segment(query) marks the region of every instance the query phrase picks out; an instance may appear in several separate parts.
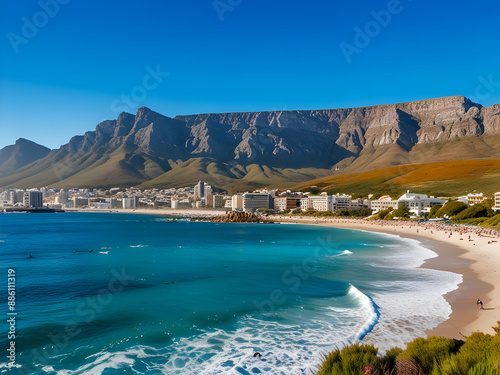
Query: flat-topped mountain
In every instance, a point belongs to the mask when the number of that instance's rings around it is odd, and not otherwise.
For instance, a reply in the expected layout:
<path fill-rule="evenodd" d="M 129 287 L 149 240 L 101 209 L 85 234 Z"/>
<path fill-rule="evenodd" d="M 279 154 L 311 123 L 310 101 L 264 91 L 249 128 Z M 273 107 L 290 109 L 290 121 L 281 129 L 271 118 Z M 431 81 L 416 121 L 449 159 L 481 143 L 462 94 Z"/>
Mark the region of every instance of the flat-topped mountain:
<path fill-rule="evenodd" d="M 405 103 L 346 109 L 278 111 L 192 115 L 169 118 L 144 107 L 139 108 L 136 114 L 121 113 L 116 120 L 103 121 L 94 130 L 72 138 L 68 143 L 28 164 L 7 173 L 0 169 L 0 186 L 108 187 L 113 186 L 165 187 L 192 184 L 201 179 L 218 187 L 234 190 L 270 186 L 291 186 L 299 182 L 332 174 L 369 170 L 394 165 L 436 161 L 500 157 L 500 104 L 486 108 L 460 95 Z"/>

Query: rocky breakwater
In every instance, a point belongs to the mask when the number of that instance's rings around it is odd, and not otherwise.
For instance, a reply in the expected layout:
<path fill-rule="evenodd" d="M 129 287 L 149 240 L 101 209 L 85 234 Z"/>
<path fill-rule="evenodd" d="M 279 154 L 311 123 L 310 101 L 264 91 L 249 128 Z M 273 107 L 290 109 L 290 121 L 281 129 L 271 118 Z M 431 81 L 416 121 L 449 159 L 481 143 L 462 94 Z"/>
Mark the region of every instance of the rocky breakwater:
<path fill-rule="evenodd" d="M 223 216 L 217 216 L 209 218 L 208 217 L 208 221 L 212 222 L 233 223 L 273 223 L 274 221 L 266 217 L 250 213 L 244 212 L 230 212 Z"/>

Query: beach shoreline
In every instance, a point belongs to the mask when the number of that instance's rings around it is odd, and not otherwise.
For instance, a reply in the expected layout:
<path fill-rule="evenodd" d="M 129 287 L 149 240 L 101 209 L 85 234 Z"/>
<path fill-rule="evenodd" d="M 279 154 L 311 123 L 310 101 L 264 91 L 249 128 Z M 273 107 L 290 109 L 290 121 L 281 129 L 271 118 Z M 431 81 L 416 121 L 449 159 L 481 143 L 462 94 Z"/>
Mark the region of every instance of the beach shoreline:
<path fill-rule="evenodd" d="M 456 289 L 443 296 L 450 305 L 452 312 L 448 319 L 425 333 L 429 336 L 433 335 L 450 338 L 461 339 L 477 331 L 494 334 L 493 328 L 500 319 L 500 273 L 494 266 L 500 264 L 500 237 L 477 233 L 473 231 L 464 231 L 461 235 L 459 227 L 427 222 L 420 224 L 413 222 L 390 222 L 370 221 L 359 219 L 350 219 L 291 216 L 271 216 L 277 223 L 293 223 L 359 230 L 397 235 L 419 241 L 423 246 L 437 254 L 437 257 L 425 260 L 420 267 L 456 273 L 462 275 L 463 279 Z M 139 209 L 99 210 L 94 210 L 90 212 L 110 212 L 202 218 L 224 215 L 225 211 L 203 209 L 199 210 Z M 484 302 L 485 310 L 479 310 L 475 304 L 478 297 Z"/>
<path fill-rule="evenodd" d="M 453 309 L 450 317 L 436 327 L 426 332 L 428 336 L 441 336 L 449 338 L 461 339 L 477 331 L 495 335 L 493 328 L 500 319 L 500 272 L 495 269 L 495 265 L 500 264 L 500 237 L 479 236 L 475 233 L 461 233 L 442 229 L 442 225 L 410 223 L 406 222 L 382 223 L 376 221 L 370 222 L 357 219 L 331 219 L 299 217 L 297 218 L 279 218 L 280 222 L 304 224 L 377 232 L 398 235 L 402 237 L 418 240 L 425 247 L 437 254 L 435 258 L 426 259 L 421 267 L 460 274 L 464 277 L 457 289 L 443 296 Z M 484 303 L 485 310 L 479 310 L 475 302 L 480 297 Z"/>

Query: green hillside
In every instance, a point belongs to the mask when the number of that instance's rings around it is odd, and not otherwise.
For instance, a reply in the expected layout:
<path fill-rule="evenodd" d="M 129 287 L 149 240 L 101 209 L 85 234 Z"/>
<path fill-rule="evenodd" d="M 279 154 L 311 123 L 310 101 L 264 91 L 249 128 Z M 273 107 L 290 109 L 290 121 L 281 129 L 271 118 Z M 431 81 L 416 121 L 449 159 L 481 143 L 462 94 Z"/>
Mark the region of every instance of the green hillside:
<path fill-rule="evenodd" d="M 317 179 L 296 185 L 296 189 L 305 190 L 314 185 L 329 193 L 343 193 L 364 196 L 369 194 L 398 196 L 409 190 L 413 192 L 422 193 L 435 196 L 455 196 L 473 192 L 482 192 L 487 195 L 500 191 L 500 159 L 482 159 L 476 160 L 453 161 L 403 165 L 384 168 L 366 172 L 343 174 L 339 173 L 323 178 Z"/>

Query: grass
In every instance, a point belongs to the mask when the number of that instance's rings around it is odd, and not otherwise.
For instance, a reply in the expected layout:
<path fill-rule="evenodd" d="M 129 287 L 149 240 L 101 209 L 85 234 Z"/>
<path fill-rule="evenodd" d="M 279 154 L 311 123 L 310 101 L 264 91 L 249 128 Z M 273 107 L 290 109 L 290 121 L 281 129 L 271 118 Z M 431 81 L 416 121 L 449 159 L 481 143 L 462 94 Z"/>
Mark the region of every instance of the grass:
<path fill-rule="evenodd" d="M 343 174 L 339 174 L 314 180 L 294 186 L 299 190 L 306 190 L 311 186 L 316 186 L 329 193 L 345 193 L 365 196 L 369 194 L 381 195 L 386 193 L 396 198 L 408 190 L 415 192 L 438 196 L 454 196 L 466 194 L 475 191 L 482 192 L 489 196 L 500 190 L 500 159 L 481 159 L 475 160 L 452 161 L 404 165 L 390 167 L 366 172 Z"/>

